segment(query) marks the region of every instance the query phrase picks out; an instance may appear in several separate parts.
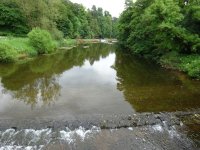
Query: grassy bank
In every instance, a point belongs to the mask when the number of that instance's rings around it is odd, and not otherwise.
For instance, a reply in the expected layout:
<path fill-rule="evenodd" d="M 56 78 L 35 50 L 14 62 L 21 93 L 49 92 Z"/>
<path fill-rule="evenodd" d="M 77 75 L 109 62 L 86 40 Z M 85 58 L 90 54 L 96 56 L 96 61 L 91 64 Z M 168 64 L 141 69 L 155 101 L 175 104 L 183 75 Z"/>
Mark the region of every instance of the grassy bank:
<path fill-rule="evenodd" d="M 14 60 L 16 61 L 22 59 L 33 57 L 39 55 L 37 49 L 30 44 L 29 39 L 28 37 L 0 37 L 0 46 L 3 45 L 3 46 L 5 45 L 13 49 L 16 54 Z M 63 44 L 66 46 L 72 46 L 76 45 L 76 40 L 68 39 L 70 40 L 62 40 L 66 42 L 65 43 L 57 41 L 53 41 L 56 48 L 56 49 Z"/>
<path fill-rule="evenodd" d="M 16 56 L 15 60 L 17 60 L 29 57 L 33 57 L 38 55 L 38 53 L 35 47 L 32 46 L 29 42 L 29 41 L 28 37 L 0 37 L 0 45 L 6 45 L 12 48 L 16 53 L 15 58 Z M 59 42 L 55 41 L 54 40 L 54 44 L 56 45 L 56 48 L 59 44 Z"/>
<path fill-rule="evenodd" d="M 0 40 L 0 44 L 3 44 L 8 45 L 14 49 L 17 53 L 18 54 L 17 57 L 19 57 L 23 55 L 32 56 L 33 56 L 37 55 L 36 50 L 35 51 L 34 47 L 31 46 L 28 41 L 28 38 L 11 37 L 10 37 L 1 37 Z"/>
<path fill-rule="evenodd" d="M 166 68 L 174 69 L 182 71 L 188 74 L 190 77 L 200 79 L 200 55 L 196 54 L 191 55 L 187 55 L 179 54 L 175 52 L 171 52 L 171 53 L 166 54 L 160 58 L 160 61 L 158 62 L 162 63 L 160 64 Z"/>
<path fill-rule="evenodd" d="M 18 60 L 33 57 L 38 55 L 38 53 L 37 49 L 30 44 L 29 39 L 28 37 L 11 37 L 1 36 L 0 39 L 0 46 L 3 47 L 7 46 L 8 47 L 7 49 L 12 49 L 12 52 L 8 52 L 11 54 L 8 54 L 13 56 L 15 61 Z M 66 48 L 68 48 L 76 46 L 77 44 L 94 43 L 99 42 L 99 40 L 97 39 L 64 39 L 61 41 L 57 41 L 53 40 L 55 46 L 56 44 L 56 47 L 57 51 L 60 47 L 68 49 Z M 12 55 L 13 51 L 15 54 L 16 55 Z M 8 51 L 10 50 L 6 50 Z"/>
<path fill-rule="evenodd" d="M 99 42 L 99 39 L 65 39 L 61 42 L 60 46 L 65 47 L 65 46 L 68 47 L 74 46 L 80 44 L 91 43 L 95 43 Z"/>

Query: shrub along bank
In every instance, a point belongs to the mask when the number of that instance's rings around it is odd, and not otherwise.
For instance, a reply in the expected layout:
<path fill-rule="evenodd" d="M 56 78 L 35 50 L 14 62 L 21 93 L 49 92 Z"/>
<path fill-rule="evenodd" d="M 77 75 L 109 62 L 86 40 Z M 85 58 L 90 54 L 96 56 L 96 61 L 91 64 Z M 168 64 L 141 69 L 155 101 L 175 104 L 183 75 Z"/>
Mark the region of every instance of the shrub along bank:
<path fill-rule="evenodd" d="M 178 69 L 178 70 L 186 72 L 189 76 L 193 78 L 197 78 L 200 79 L 200 55 L 195 54 L 189 55 L 180 54 L 175 52 L 171 52 L 171 53 L 166 54 L 162 56 L 159 60 L 159 63 L 166 68 L 174 69 Z"/>
<path fill-rule="evenodd" d="M 22 57 L 32 56 L 36 56 L 42 54 L 48 54 L 54 52 L 58 46 L 58 43 L 60 42 L 53 40 L 53 39 L 48 31 L 38 28 L 34 28 L 29 34 L 28 32 L 28 37 L 24 38 L 14 37 L 1 37 L 0 42 L 0 62 L 13 62 Z"/>
<path fill-rule="evenodd" d="M 51 33 L 46 30 L 38 28 L 34 28 L 31 32 L 28 33 L 27 37 L 14 37 L 10 36 L 6 37 L 0 37 L 0 63 L 7 63 L 12 62 L 29 57 L 32 57 L 44 54 L 48 54 L 56 52 L 58 50 L 65 50 L 70 49 L 79 44 L 95 43 L 99 42 L 99 39 L 66 39 L 55 40 L 53 39 Z"/>
<path fill-rule="evenodd" d="M 135 3 L 131 0 L 126 0 L 126 9 L 122 14 L 119 19 L 119 27 L 118 25 L 119 33 L 119 41 L 122 45 L 131 50 L 135 54 L 140 55 L 145 57 L 149 57 L 155 60 L 163 65 L 173 68 L 179 69 L 188 73 L 191 77 L 200 78 L 200 29 L 200 1 L 194 0 L 187 1 L 179 0 L 137 0 Z"/>

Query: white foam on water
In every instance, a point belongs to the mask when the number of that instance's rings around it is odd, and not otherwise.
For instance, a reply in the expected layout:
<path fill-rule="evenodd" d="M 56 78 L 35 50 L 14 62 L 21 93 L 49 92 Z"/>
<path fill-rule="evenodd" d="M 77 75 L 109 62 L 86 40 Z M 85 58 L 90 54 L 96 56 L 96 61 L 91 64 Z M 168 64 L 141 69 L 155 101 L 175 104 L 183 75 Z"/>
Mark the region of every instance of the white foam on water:
<path fill-rule="evenodd" d="M 70 144 L 74 142 L 75 140 L 71 137 L 71 133 L 63 130 L 61 131 L 60 132 L 61 139 L 65 140 L 66 141 Z"/>
<path fill-rule="evenodd" d="M 118 130 L 117 128 L 113 129 L 110 129 L 110 131 L 111 133 Z"/>
<path fill-rule="evenodd" d="M 26 135 L 31 134 L 32 134 L 38 137 L 42 135 L 43 134 L 48 135 L 52 133 L 52 130 L 50 129 L 34 130 L 35 129 L 25 129 L 25 133 Z"/>
<path fill-rule="evenodd" d="M 11 135 L 15 134 L 15 130 L 13 129 L 7 129 L 6 131 L 2 133 L 2 137 L 7 136 L 13 136 Z"/>
<path fill-rule="evenodd" d="M 164 132 L 168 133 L 169 137 L 172 138 L 176 138 L 174 137 L 179 138 L 180 137 L 179 133 L 177 132 L 179 131 L 177 131 L 175 126 L 173 126 L 169 128 L 168 128 L 166 124 L 164 122 L 164 127 L 161 125 L 160 124 L 152 126 L 153 130 L 156 131 L 160 132 Z"/>
<path fill-rule="evenodd" d="M 3 132 L 0 132 L 0 150 L 36 150 L 41 149 L 46 145 L 47 145 L 53 141 L 52 135 L 56 134 L 57 136 L 54 138 L 66 141 L 68 144 L 76 142 L 76 140 L 80 140 L 83 141 L 87 138 L 91 137 L 95 134 L 99 133 L 102 130 L 94 125 L 91 129 L 87 130 L 85 128 L 81 127 L 78 128 L 74 130 L 70 130 L 69 128 L 66 128 L 66 130 L 58 131 L 52 131 L 52 129 L 45 129 L 39 130 L 29 129 L 21 130 L 17 131 L 13 129 L 9 129 Z"/>
<path fill-rule="evenodd" d="M 13 129 L 8 129 L 5 131 L 0 133 L 0 150 L 36 150 L 40 149 L 45 145 L 38 145 L 38 143 L 41 140 L 43 140 L 43 143 L 46 144 L 51 141 L 51 136 L 49 135 L 53 132 L 52 131 L 51 129 L 44 129 L 40 130 L 28 129 L 17 131 Z M 29 140 L 27 145 L 23 144 L 24 140 L 25 141 L 28 140 Z M 14 141 L 18 140 L 21 142 L 17 144 L 19 145 L 15 145 L 16 142 Z M 21 135 L 19 135 L 20 137 L 22 139 L 18 139 L 19 137 L 17 137 L 18 135 L 17 136 L 18 132 Z M 31 146 L 33 145 L 37 145 L 38 146 Z"/>
<path fill-rule="evenodd" d="M 163 128 L 159 123 L 158 125 L 154 125 L 152 126 L 153 130 L 161 132 L 163 132 Z"/>
<path fill-rule="evenodd" d="M 32 138 L 29 142 L 29 144 L 33 143 L 37 143 L 38 142 L 42 139 L 44 140 L 44 138 L 47 144 L 51 139 L 51 138 L 50 134 L 52 133 L 52 130 L 50 129 L 34 130 L 35 129 L 26 129 L 25 132 L 25 138 L 29 136 L 33 137 Z"/>
<path fill-rule="evenodd" d="M 127 129 L 133 131 L 133 127 L 130 127 Z"/>
<path fill-rule="evenodd" d="M 86 140 L 84 139 L 87 138 L 95 134 L 100 132 L 100 128 L 99 128 L 95 126 L 94 126 L 89 130 L 84 130 L 86 129 L 82 127 L 78 127 L 80 128 L 73 130 L 68 129 L 70 128 L 66 128 L 66 131 L 62 130 L 61 132 L 60 130 L 60 135 L 62 140 L 66 141 L 70 144 L 75 142 L 77 138 L 80 138 L 81 142 L 82 141 Z"/>
<path fill-rule="evenodd" d="M 170 138 L 179 137 L 180 136 L 177 131 L 175 127 L 176 126 L 173 126 L 169 128 L 166 121 L 163 121 L 164 127 L 167 131 L 169 134 Z M 181 121 L 180 123 L 181 127 L 183 123 Z"/>
<path fill-rule="evenodd" d="M 4 147 L 0 147 L 0 150 L 40 150 L 44 147 L 42 146 L 38 147 L 34 146 L 26 146 L 28 147 L 20 146 L 2 146 Z"/>
<path fill-rule="evenodd" d="M 181 137 L 180 136 L 177 131 L 175 127 L 172 127 L 172 129 L 168 131 L 169 134 L 171 138 L 177 137 Z"/>

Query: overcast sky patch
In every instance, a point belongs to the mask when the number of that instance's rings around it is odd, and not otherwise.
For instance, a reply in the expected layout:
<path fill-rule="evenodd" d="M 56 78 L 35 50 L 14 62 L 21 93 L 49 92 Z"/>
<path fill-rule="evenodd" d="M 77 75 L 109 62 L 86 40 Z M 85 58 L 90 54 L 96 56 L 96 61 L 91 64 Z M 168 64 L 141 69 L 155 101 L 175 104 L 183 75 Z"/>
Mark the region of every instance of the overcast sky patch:
<path fill-rule="evenodd" d="M 72 2 L 82 4 L 87 8 L 91 8 L 94 5 L 98 6 L 96 7 L 101 7 L 105 10 L 109 11 L 112 15 L 112 16 L 116 17 L 120 17 L 119 16 L 122 12 L 124 10 L 124 6 L 125 0 L 71 0 Z"/>

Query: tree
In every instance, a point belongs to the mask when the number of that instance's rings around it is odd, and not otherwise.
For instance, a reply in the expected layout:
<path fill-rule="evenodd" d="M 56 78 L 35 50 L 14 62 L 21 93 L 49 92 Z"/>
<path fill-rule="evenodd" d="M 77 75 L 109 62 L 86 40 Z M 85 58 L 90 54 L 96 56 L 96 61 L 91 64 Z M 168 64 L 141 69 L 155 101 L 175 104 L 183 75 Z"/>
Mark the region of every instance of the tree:
<path fill-rule="evenodd" d="M 192 6 L 192 0 L 188 6 L 181 5 L 177 1 L 173 0 L 137 0 L 131 7 L 127 7 L 120 17 L 118 29 L 119 29 L 119 39 L 121 44 L 126 46 L 133 52 L 138 54 L 147 56 L 152 57 L 156 59 L 169 52 L 174 51 L 181 53 L 197 53 L 200 45 L 200 40 L 199 35 L 197 35 L 199 27 L 199 6 Z"/>
<path fill-rule="evenodd" d="M 0 29 L 1 31 L 6 30 L 8 32 L 13 32 L 17 34 L 26 34 L 28 31 L 28 27 L 26 23 L 26 19 L 23 15 L 20 9 L 16 4 L 16 3 L 5 2 L 0 4 Z"/>
<path fill-rule="evenodd" d="M 63 35 L 69 38 L 83 38 L 104 37 L 111 37 L 113 32 L 112 27 L 113 27 L 112 16 L 106 10 L 105 14 L 102 8 L 97 8 L 94 5 L 91 10 L 86 10 L 82 5 L 70 2 L 69 0 L 36 0 L 32 1 L 22 0 L 1 0 L 2 2 L 0 5 L 0 26 L 3 33 L 6 30 L 12 33 L 16 32 L 20 34 L 24 33 L 28 33 L 32 28 L 38 27 L 45 30 L 49 31 L 53 37 L 53 38 L 57 40 L 62 39 Z"/>
<path fill-rule="evenodd" d="M 125 0 L 125 7 L 126 9 L 133 6 L 133 0 Z"/>

